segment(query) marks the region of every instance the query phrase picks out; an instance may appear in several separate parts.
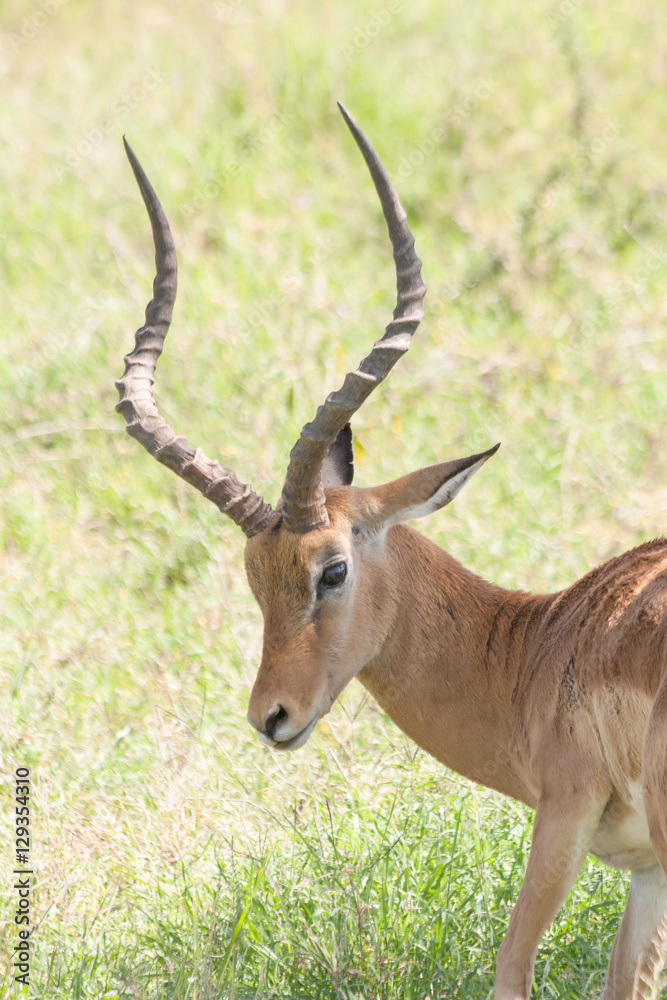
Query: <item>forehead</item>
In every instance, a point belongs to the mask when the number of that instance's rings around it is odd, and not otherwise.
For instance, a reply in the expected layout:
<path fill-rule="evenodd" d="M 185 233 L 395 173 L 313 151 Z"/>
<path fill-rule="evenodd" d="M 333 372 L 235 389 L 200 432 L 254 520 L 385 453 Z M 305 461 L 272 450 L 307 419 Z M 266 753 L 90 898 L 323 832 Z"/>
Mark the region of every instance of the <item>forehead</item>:
<path fill-rule="evenodd" d="M 245 551 L 245 559 L 248 576 L 253 588 L 261 592 L 291 589 L 310 595 L 313 584 L 326 563 L 337 557 L 348 558 L 351 552 L 351 527 L 345 518 L 333 516 L 329 527 L 302 534 L 287 531 L 283 525 L 273 529 L 269 528 L 248 540 Z"/>

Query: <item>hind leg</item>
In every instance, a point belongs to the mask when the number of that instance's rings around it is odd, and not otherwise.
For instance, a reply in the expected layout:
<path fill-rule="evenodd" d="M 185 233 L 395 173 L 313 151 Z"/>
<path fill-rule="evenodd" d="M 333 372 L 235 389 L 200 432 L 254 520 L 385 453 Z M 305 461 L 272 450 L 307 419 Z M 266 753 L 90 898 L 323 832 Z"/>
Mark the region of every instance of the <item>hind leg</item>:
<path fill-rule="evenodd" d="M 665 944 L 667 940 L 667 880 L 660 864 L 633 872 L 626 909 L 614 943 L 602 1000 L 642 1000 L 656 996 L 657 980 L 663 965 Z"/>
<path fill-rule="evenodd" d="M 667 681 L 662 682 L 650 715 L 643 746 L 642 774 L 645 805 L 652 848 L 658 863 L 653 867 L 638 870 L 632 873 L 627 907 L 613 948 L 603 1000 L 644 1000 L 648 996 L 655 996 L 658 977 L 662 968 L 667 945 Z"/>
<path fill-rule="evenodd" d="M 665 873 L 667 873 L 667 681 L 662 681 L 649 720 L 644 740 L 642 770 L 645 802 L 652 848 Z"/>

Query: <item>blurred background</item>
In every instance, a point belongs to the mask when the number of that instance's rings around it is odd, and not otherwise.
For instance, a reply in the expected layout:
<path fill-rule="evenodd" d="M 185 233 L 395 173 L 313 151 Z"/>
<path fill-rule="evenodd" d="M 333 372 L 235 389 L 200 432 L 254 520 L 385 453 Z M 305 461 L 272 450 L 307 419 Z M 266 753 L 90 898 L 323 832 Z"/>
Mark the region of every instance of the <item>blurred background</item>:
<path fill-rule="evenodd" d="M 48 998 L 483 998 L 492 995 L 495 955 L 522 877 L 530 835 L 530 812 L 447 772 L 413 748 L 354 683 L 297 755 L 271 755 L 254 738 L 244 716 L 261 646 L 261 620 L 245 582 L 242 533 L 126 436 L 114 386 L 143 315 L 154 272 L 149 225 L 121 145 L 126 133 L 168 211 L 179 254 L 181 291 L 155 390 L 161 410 L 178 429 L 274 502 L 299 428 L 381 334 L 395 301 L 391 253 L 373 186 L 335 105 L 344 101 L 378 149 L 406 207 L 428 284 L 426 318 L 409 353 L 354 421 L 358 484 L 369 485 L 503 441 L 501 450 L 453 505 L 419 527 L 470 568 L 506 587 L 559 590 L 603 560 L 663 531 L 667 506 L 667 297 L 667 9 L 660 1 L 542 0 L 532 5 L 385 0 L 313 5 L 301 0 L 186 0 L 180 3 L 5 0 L 0 8 L 0 261 L 2 284 L 0 379 L 0 631 L 3 870 L 0 949 L 3 996 L 12 993 L 15 893 L 12 887 L 15 767 L 31 768 L 34 945 L 29 996 Z M 535 997 L 581 998 L 599 990 L 624 899 L 625 878 L 592 861 L 539 952 Z"/>

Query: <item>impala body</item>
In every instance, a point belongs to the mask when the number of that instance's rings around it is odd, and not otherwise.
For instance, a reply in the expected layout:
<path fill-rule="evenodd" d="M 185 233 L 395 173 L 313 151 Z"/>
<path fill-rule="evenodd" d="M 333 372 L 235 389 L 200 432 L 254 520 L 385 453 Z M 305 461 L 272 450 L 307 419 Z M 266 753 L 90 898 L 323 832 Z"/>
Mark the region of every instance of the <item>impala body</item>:
<path fill-rule="evenodd" d="M 349 681 L 356 675 L 396 724 L 425 750 L 457 772 L 522 801 L 535 809 L 533 838 L 525 876 L 497 961 L 495 1000 L 528 1000 L 538 943 L 569 892 L 589 851 L 613 867 L 632 870 L 629 898 L 612 953 L 603 995 L 606 1000 L 635 1000 L 655 995 L 667 938 L 667 542 L 652 541 L 601 566 L 559 594 L 535 595 L 498 588 L 473 574 L 405 523 L 443 508 L 497 449 L 423 469 L 376 488 L 354 487 L 350 419 L 407 348 L 422 316 L 424 285 L 406 217 L 378 156 L 350 115 L 340 109 L 368 165 L 387 222 L 396 264 L 398 298 L 393 319 L 366 359 L 322 405 L 293 448 L 281 498 L 276 509 L 172 430 L 158 413 L 152 394 L 153 376 L 169 325 L 176 292 L 176 258 L 169 226 L 156 195 L 128 145 L 127 152 L 151 219 L 156 249 L 155 292 L 118 386 L 127 429 L 157 458 L 197 488 L 245 531 L 247 576 L 264 618 L 263 653 L 247 716 L 264 743 L 281 751 L 301 747 Z"/>

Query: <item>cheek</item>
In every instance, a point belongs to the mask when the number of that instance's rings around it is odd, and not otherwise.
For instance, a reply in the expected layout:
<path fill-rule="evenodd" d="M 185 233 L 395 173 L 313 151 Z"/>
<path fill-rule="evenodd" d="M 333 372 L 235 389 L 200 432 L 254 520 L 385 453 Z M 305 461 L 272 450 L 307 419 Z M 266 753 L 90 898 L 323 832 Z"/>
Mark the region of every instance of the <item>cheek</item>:
<path fill-rule="evenodd" d="M 351 678 L 379 651 L 381 630 L 377 628 L 376 621 L 377 617 L 375 603 L 360 600 L 358 595 L 353 592 L 345 602 L 338 602 L 336 607 L 323 608 L 316 631 L 320 640 L 322 650 L 330 665 L 331 677 L 335 678 L 339 675 Z"/>
<path fill-rule="evenodd" d="M 389 628 L 389 618 L 385 587 L 381 577 L 371 575 L 363 584 L 363 599 L 358 598 L 355 603 L 355 610 L 352 626 L 350 630 L 350 637 L 356 649 L 363 653 L 364 663 L 379 654 Z"/>

